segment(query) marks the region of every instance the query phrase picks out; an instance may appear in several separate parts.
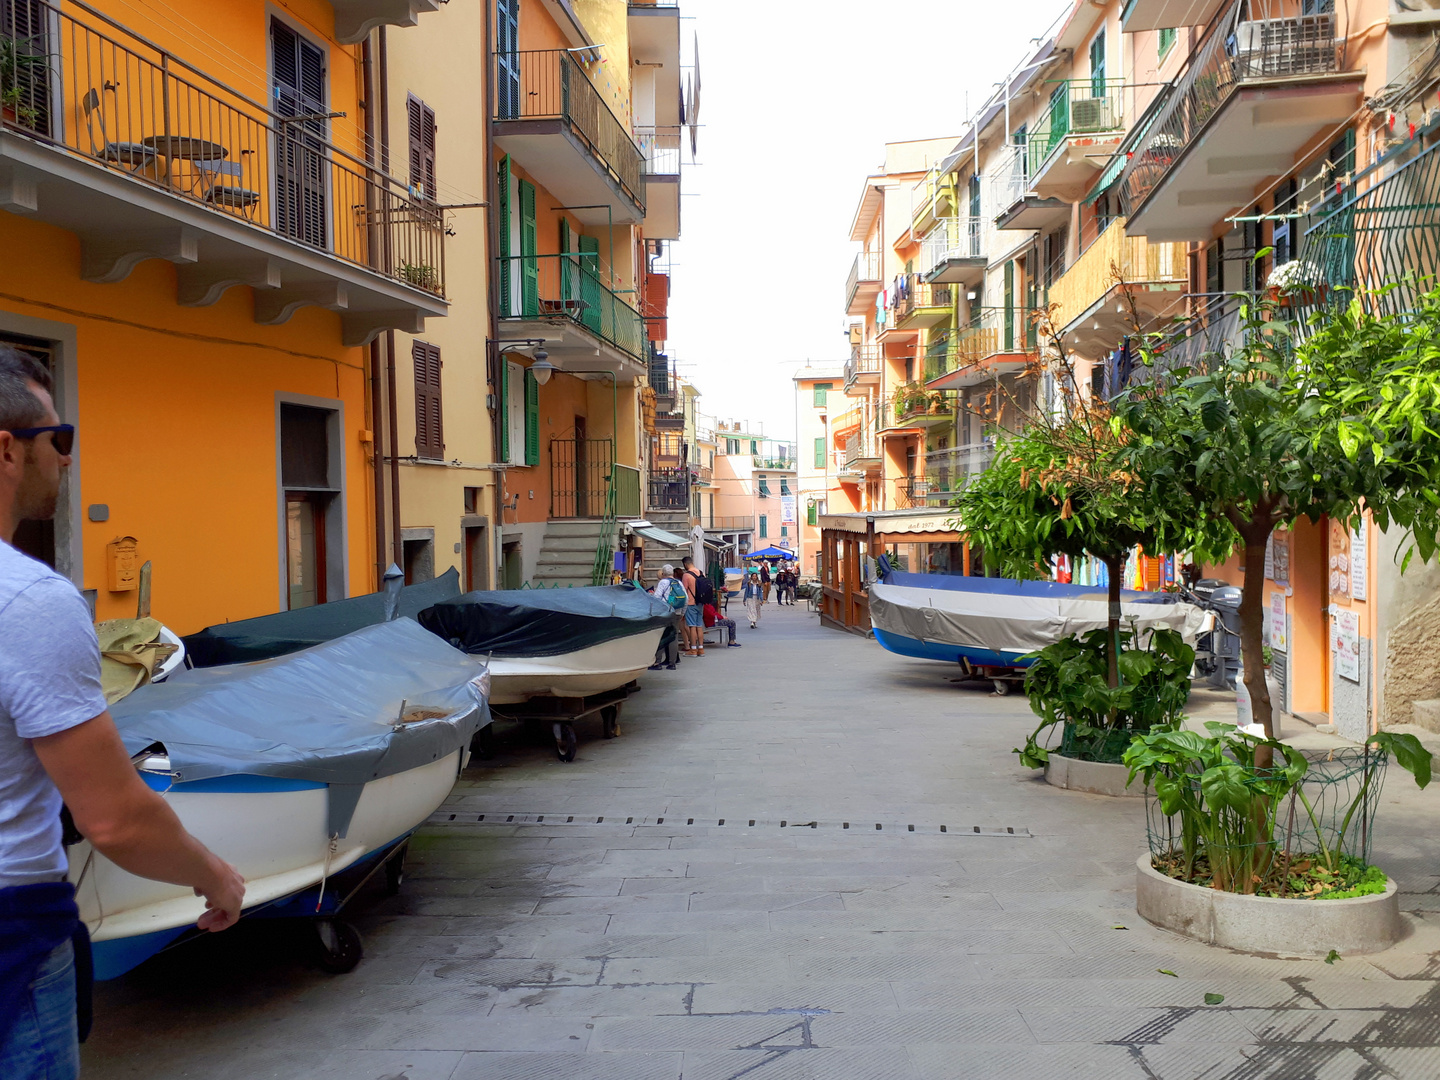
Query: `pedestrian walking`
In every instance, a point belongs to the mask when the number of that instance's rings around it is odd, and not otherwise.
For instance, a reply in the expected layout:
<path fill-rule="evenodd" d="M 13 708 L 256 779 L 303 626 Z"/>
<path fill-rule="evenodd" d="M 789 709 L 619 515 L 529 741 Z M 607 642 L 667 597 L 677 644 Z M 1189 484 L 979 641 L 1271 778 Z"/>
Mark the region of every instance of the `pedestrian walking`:
<path fill-rule="evenodd" d="M 742 592 L 742 600 L 752 629 L 757 628 L 761 613 L 761 607 L 763 600 L 763 585 L 758 568 L 752 566 L 746 576 Z"/>
<path fill-rule="evenodd" d="M 703 605 L 704 622 L 706 627 L 720 626 L 728 631 L 728 647 L 741 647 L 741 643 L 736 640 L 736 625 L 735 620 L 721 615 L 713 603 L 707 603 Z"/>
<path fill-rule="evenodd" d="M 762 587 L 762 604 L 769 602 L 772 580 L 770 564 L 762 559 L 759 570 Z"/>
<path fill-rule="evenodd" d="M 101 686 L 99 645 L 88 607 L 71 582 L 11 546 L 19 523 L 53 518 L 63 471 L 69 464 L 75 429 L 60 423 L 51 398 L 49 374 L 38 362 L 14 349 L 0 345 L 0 857 L 0 1076 L 8 1080 L 72 1080 L 79 1072 L 78 1040 L 88 1031 L 89 985 L 77 982 L 77 954 L 87 974 L 89 943 L 68 878 L 61 823 L 62 802 L 75 826 L 99 853 L 133 875 L 192 887 L 206 902 L 198 929 L 221 931 L 239 919 L 244 895 L 243 878 L 186 832 L 167 802 L 141 780 L 109 714 Z"/>
<path fill-rule="evenodd" d="M 684 589 L 673 577 L 673 564 L 664 564 L 661 569 L 660 576 L 650 594 L 666 603 L 672 613 L 672 626 L 666 629 L 662 635 L 651 670 L 666 669 L 674 671 L 679 662 L 680 643 L 685 637 L 684 615 L 685 603 Z"/>

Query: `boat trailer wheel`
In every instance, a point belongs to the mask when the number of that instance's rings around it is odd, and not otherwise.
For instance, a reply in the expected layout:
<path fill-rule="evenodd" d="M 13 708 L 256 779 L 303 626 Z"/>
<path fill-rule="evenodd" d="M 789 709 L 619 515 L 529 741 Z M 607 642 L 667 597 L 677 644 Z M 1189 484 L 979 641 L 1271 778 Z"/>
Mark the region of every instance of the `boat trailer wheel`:
<path fill-rule="evenodd" d="M 997 678 L 992 680 L 996 695 L 1001 696 L 1007 696 L 1011 691 L 1011 683 L 1007 680 Z"/>
<path fill-rule="evenodd" d="M 568 721 L 556 721 L 552 726 L 556 752 L 559 759 L 563 762 L 572 762 L 576 755 L 578 742 L 573 724 Z"/>
<path fill-rule="evenodd" d="M 363 946 L 359 933 L 349 923 L 337 918 L 314 919 L 313 925 L 315 932 L 315 961 L 322 970 L 332 974 L 347 974 L 355 969 L 363 955 Z"/>
<path fill-rule="evenodd" d="M 605 707 L 601 712 L 603 737 L 610 740 L 620 735 L 619 716 L 619 707 L 615 705 Z"/>
<path fill-rule="evenodd" d="M 404 878 L 404 867 L 406 856 L 408 852 L 408 840 L 389 856 L 385 864 L 385 891 L 388 896 L 397 896 L 401 890 Z"/>

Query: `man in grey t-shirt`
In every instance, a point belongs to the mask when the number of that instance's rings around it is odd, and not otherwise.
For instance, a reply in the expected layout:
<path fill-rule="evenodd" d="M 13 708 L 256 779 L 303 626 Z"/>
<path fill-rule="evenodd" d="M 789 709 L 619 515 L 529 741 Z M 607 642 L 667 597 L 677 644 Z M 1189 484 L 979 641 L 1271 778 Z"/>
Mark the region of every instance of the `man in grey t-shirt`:
<path fill-rule="evenodd" d="M 74 429 L 59 423 L 50 394 L 50 376 L 34 359 L 0 344 L 0 1078 L 62 1080 L 78 1075 L 75 981 L 71 939 L 77 916 L 61 836 L 60 811 L 63 799 L 78 830 L 105 856 L 132 874 L 191 887 L 207 901 L 199 928 L 221 931 L 239 919 L 245 886 L 237 872 L 187 833 L 164 800 L 141 781 L 109 715 L 101 689 L 98 643 L 86 603 L 68 580 L 10 546 L 19 522 L 53 517 L 63 469 L 69 465 Z"/>

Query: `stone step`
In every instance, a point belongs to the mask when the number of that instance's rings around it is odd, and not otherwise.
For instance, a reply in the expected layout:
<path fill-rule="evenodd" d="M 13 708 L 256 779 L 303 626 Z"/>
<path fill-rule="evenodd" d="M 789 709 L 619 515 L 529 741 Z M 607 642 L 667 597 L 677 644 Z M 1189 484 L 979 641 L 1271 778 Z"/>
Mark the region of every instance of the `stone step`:
<path fill-rule="evenodd" d="M 546 523 L 546 536 L 598 536 L 604 529 L 603 521 L 596 519 L 579 519 L 575 520 L 553 520 Z"/>
<path fill-rule="evenodd" d="M 583 536 L 565 534 L 552 536 L 547 533 L 542 541 L 542 553 L 549 551 L 587 551 L 593 556 L 599 542 L 599 535 Z"/>
<path fill-rule="evenodd" d="M 1428 731 L 1440 733 L 1440 699 L 1426 699 L 1412 702 L 1413 718 L 1412 723 Z"/>

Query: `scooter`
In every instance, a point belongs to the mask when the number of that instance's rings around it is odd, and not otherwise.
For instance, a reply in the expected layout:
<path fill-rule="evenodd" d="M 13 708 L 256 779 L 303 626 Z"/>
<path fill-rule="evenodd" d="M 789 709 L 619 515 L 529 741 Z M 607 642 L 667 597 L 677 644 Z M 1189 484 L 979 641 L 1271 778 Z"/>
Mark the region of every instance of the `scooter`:
<path fill-rule="evenodd" d="M 1241 661 L 1241 646 L 1239 609 L 1243 593 L 1241 588 L 1218 579 L 1198 579 L 1198 570 L 1187 567 L 1182 572 L 1182 596 L 1187 600 L 1215 614 L 1212 628 L 1202 633 L 1196 643 L 1196 673 L 1217 689 L 1235 690 Z"/>

